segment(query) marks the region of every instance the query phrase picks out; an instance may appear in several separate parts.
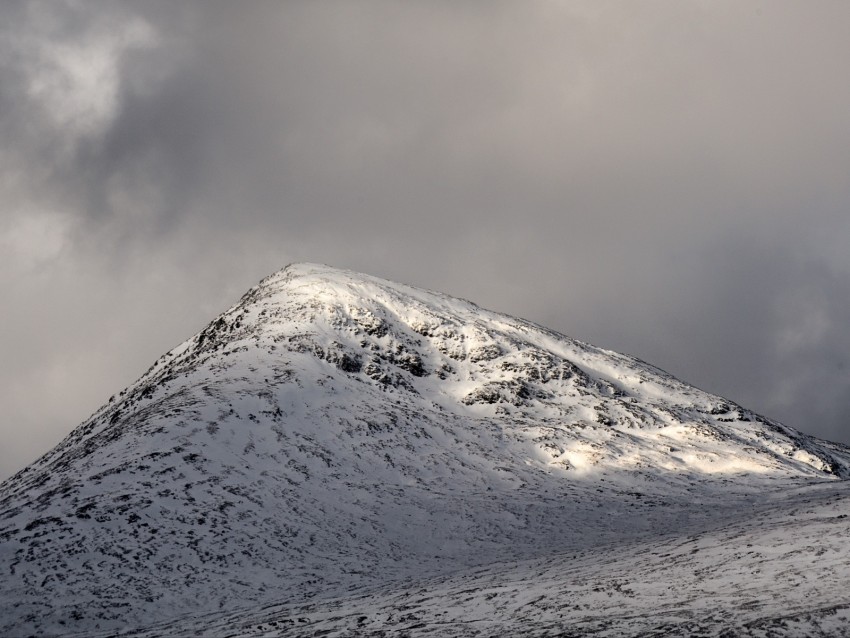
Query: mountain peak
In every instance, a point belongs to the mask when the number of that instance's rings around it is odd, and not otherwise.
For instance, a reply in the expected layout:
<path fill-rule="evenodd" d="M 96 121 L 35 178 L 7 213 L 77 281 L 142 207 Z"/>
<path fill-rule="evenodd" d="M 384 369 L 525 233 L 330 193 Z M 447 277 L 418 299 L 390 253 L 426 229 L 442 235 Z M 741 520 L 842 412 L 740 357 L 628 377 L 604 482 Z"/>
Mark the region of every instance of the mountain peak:
<path fill-rule="evenodd" d="M 323 277 L 335 277 L 339 278 L 347 276 L 357 275 L 357 273 L 323 264 L 307 262 L 293 262 L 284 267 L 261 280 L 260 286 L 268 285 L 276 281 L 284 280 L 291 281 L 297 278 L 314 276 Z"/>
<path fill-rule="evenodd" d="M 431 303 L 436 299 L 446 297 L 437 293 L 408 286 L 358 272 L 316 263 L 302 262 L 290 264 L 260 281 L 260 283 L 247 292 L 242 301 L 251 301 L 264 300 L 285 302 L 288 295 L 295 295 L 302 298 L 313 297 L 332 303 L 360 305 L 385 301 L 392 298 L 403 303 L 416 303 L 416 301 Z"/>
<path fill-rule="evenodd" d="M 289 264 L 261 280 L 258 286 L 262 287 L 273 286 L 277 283 L 291 283 L 303 280 L 320 282 L 353 283 L 379 283 L 383 285 L 406 287 L 400 284 L 355 271 L 318 263 L 306 262 L 295 262 Z"/>

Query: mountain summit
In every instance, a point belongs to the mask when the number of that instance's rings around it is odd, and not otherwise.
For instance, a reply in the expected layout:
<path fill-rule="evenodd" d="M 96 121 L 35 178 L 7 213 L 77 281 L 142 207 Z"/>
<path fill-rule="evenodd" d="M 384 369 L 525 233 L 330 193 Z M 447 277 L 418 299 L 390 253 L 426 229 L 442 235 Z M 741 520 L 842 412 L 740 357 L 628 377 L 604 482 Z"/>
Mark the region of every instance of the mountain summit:
<path fill-rule="evenodd" d="M 294 264 L 266 278 L 199 333 L 159 358 L 137 382 L 118 394 L 45 456 L 0 485 L 0 630 L 4 634 L 108 632 L 199 614 L 277 603 L 303 604 L 509 561 L 534 560 L 614 543 L 632 542 L 676 530 L 696 530 L 766 504 L 773 494 L 850 476 L 850 450 L 810 437 L 686 384 L 637 359 L 577 341 L 523 320 L 485 310 L 464 300 L 348 271 L 312 264 Z"/>

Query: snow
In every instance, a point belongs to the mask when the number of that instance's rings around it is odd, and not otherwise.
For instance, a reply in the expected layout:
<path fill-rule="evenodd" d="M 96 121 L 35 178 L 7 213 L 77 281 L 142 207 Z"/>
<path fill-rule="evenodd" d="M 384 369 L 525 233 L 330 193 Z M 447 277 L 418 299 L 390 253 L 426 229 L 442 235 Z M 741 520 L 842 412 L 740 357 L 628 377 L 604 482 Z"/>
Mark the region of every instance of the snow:
<path fill-rule="evenodd" d="M 139 379 L 30 467 L 0 485 L 0 633 L 39 635 L 127 631 L 218 634 L 274 635 L 276 631 L 363 633 L 392 629 L 451 636 L 509 626 L 538 636 L 569 626 L 579 633 L 645 632 L 657 627 L 714 629 L 746 625 L 753 631 L 786 631 L 768 623 L 805 628 L 847 617 L 822 610 L 841 603 L 839 581 L 847 576 L 846 519 L 835 513 L 846 507 L 850 452 L 842 446 L 814 439 L 677 380 L 644 362 L 565 337 L 526 321 L 482 309 L 467 301 L 326 266 L 298 263 L 268 277 L 202 331 L 163 356 Z M 815 587 L 814 573 L 829 581 Z"/>

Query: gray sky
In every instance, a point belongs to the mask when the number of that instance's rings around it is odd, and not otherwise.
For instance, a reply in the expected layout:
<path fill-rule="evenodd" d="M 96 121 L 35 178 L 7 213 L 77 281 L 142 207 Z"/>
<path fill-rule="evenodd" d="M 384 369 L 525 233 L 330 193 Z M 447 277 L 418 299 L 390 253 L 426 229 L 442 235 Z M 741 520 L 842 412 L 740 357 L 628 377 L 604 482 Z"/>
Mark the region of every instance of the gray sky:
<path fill-rule="evenodd" d="M 519 315 L 598 345 L 634 354 L 688 381 L 812 434 L 850 443 L 850 82 L 850 3 L 761 1 L 413 2 L 75 2 L 9 2 L 0 3 L 0 368 L 0 479 L 19 469 L 56 443 L 114 393 L 137 378 L 159 355 L 197 331 L 259 279 L 292 261 L 324 262 L 466 297 L 493 309 Z"/>

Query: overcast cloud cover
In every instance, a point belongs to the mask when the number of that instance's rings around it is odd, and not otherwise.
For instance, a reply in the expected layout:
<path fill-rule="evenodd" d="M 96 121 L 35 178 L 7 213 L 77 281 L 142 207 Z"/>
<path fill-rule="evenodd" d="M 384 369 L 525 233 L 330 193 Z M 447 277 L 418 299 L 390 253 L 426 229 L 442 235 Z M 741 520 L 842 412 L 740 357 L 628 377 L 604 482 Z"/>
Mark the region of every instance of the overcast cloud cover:
<path fill-rule="evenodd" d="M 0 479 L 44 452 L 170 348 L 197 331 L 261 278 L 292 261 L 324 262 L 462 296 L 494 309 L 525 317 L 580 339 L 639 356 L 681 378 L 813 434 L 850 443 L 850 2 L 717 1 L 424 2 L 92 2 L 8 2 L 0 4 L 0 390 Z"/>

